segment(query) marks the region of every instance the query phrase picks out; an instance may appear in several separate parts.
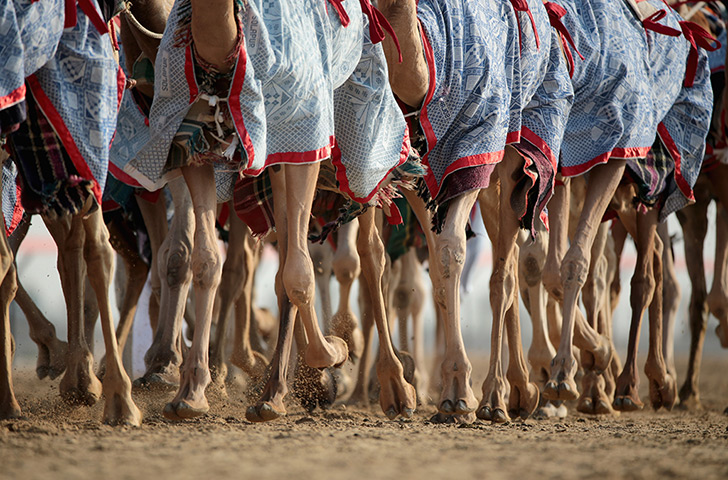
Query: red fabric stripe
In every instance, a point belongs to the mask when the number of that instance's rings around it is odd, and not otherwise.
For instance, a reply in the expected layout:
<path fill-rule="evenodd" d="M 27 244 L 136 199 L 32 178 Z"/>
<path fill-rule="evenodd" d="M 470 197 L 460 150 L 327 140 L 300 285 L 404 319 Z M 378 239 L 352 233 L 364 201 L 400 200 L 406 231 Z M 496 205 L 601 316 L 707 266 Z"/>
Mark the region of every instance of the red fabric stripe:
<path fill-rule="evenodd" d="M 332 149 L 331 145 L 327 145 L 319 149 L 306 152 L 281 152 L 269 155 L 266 159 L 265 165 L 258 170 L 246 169 L 244 172 L 245 175 L 256 176 L 260 174 L 264 169 L 276 164 L 298 164 L 315 163 L 326 159 L 332 156 Z M 332 136 L 331 142 L 334 141 Z"/>
<path fill-rule="evenodd" d="M 109 172 L 118 180 L 128 185 L 135 187 L 141 187 L 138 181 L 122 170 L 118 166 L 112 162 L 109 162 Z"/>
<path fill-rule="evenodd" d="M 196 99 L 199 93 L 199 89 L 197 83 L 194 71 L 194 64 L 192 58 L 192 49 L 191 44 L 186 46 L 185 53 L 185 74 L 190 91 L 190 96 L 189 103 L 192 104 Z"/>
<path fill-rule="evenodd" d="M 690 186 L 684 178 L 681 171 L 681 155 L 673 139 L 664 124 L 661 122 L 658 126 L 658 134 L 671 155 L 675 163 L 675 179 L 678 187 L 686 198 L 691 201 L 695 200 L 692 188 Z"/>
<path fill-rule="evenodd" d="M 332 154 L 332 162 L 336 170 L 336 175 L 340 190 L 345 193 L 353 200 L 360 203 L 366 203 L 370 201 L 378 191 L 383 182 L 387 179 L 391 171 L 403 164 L 408 158 L 410 149 L 409 136 L 409 129 L 406 127 L 403 139 L 399 161 L 383 177 L 372 191 L 365 197 L 359 197 L 354 194 L 350 187 L 346 173 L 346 169 L 341 160 L 341 154 L 337 144 L 334 143 Z"/>
<path fill-rule="evenodd" d="M 24 209 L 20 201 L 22 189 L 20 185 L 16 183 L 16 192 L 15 203 L 13 206 L 13 215 L 9 227 L 6 227 L 6 235 L 9 236 L 17 227 L 21 221 L 23 217 Z"/>
<path fill-rule="evenodd" d="M 245 79 L 247 64 L 247 53 L 245 43 L 245 39 L 243 36 L 239 49 L 237 62 L 230 91 L 228 104 L 241 144 L 245 150 L 248 158 L 247 168 L 251 168 L 255 158 L 254 146 L 246 128 L 240 104 L 240 96 Z M 240 35 L 244 34 L 241 30 Z"/>
<path fill-rule="evenodd" d="M 6 96 L 0 97 L 0 110 L 7 108 L 25 99 L 26 91 L 25 83 L 23 85 L 16 89 Z"/>
<path fill-rule="evenodd" d="M 620 159 L 643 158 L 647 155 L 651 147 L 633 147 L 629 148 L 616 148 L 609 152 L 602 154 L 583 164 L 574 166 L 561 166 L 561 174 L 566 177 L 578 176 L 585 173 L 596 165 L 605 163 L 611 158 Z"/>

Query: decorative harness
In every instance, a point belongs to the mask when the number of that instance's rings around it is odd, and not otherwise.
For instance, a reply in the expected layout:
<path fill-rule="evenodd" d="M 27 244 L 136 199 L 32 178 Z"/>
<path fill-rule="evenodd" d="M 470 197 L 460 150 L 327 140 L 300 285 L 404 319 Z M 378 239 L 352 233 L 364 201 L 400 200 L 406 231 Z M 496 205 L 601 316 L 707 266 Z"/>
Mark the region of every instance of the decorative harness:
<path fill-rule="evenodd" d="M 399 62 L 403 62 L 400 45 L 397 37 L 391 25 L 380 11 L 372 5 L 369 0 L 360 0 L 362 12 L 369 18 L 369 22 L 370 38 L 373 44 L 381 42 L 385 37 L 385 32 L 389 34 L 394 42 L 399 55 Z M 328 0 L 337 13 L 342 24 L 346 28 L 350 23 L 350 19 L 342 4 L 344 0 Z"/>
<path fill-rule="evenodd" d="M 570 49 L 573 49 L 583 61 L 584 59 L 583 55 L 578 50 L 570 33 L 561 20 L 567 12 L 563 6 L 550 2 L 545 2 L 544 5 L 548 13 L 550 25 L 558 31 L 563 47 L 563 51 L 569 67 L 569 73 L 570 77 L 573 77 L 574 69 L 574 60 Z"/>

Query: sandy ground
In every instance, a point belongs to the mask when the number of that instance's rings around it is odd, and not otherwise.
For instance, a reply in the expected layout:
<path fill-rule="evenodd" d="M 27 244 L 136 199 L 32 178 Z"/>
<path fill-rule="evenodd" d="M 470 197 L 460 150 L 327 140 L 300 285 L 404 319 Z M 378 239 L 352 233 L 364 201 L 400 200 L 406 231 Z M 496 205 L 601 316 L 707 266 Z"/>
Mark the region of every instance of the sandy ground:
<path fill-rule="evenodd" d="M 728 417 L 722 413 L 728 405 L 728 355 L 705 358 L 702 371 L 703 412 L 655 412 L 648 410 L 604 419 L 571 413 L 566 420 L 528 420 L 501 425 L 479 422 L 468 426 L 436 425 L 427 420 L 435 412 L 432 406 L 422 406 L 411 421 L 388 421 L 376 406 L 369 411 L 336 406 L 326 412 L 307 413 L 290 402 L 289 417 L 269 424 L 252 424 L 243 419 L 247 401 L 238 387 L 229 387 L 227 396 L 211 394 L 211 412 L 198 420 L 182 424 L 166 421 L 160 410 L 173 393 L 134 393 L 145 418 L 141 429 L 111 428 L 100 424 L 102 404 L 91 407 L 67 407 L 58 396 L 58 381 L 37 381 L 31 371 L 15 371 L 16 393 L 27 419 L 0 422 L 0 479 L 110 478 L 322 478 L 563 478 L 728 478 Z M 484 358 L 475 358 L 475 387 L 477 393 L 487 364 Z M 684 374 L 684 362 L 679 363 L 679 375 Z"/>

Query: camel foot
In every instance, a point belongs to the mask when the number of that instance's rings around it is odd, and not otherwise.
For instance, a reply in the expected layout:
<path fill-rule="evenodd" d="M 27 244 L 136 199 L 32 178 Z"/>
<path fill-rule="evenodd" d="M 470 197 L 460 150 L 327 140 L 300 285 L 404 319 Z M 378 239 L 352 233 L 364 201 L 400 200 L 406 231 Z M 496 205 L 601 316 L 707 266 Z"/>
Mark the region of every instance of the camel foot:
<path fill-rule="evenodd" d="M 584 368 L 589 368 L 596 371 L 598 373 L 602 373 L 608 368 L 609 368 L 613 353 L 612 343 L 605 336 L 599 336 L 599 343 L 594 351 L 590 352 L 593 358 L 593 365 L 583 365 Z"/>
<path fill-rule="evenodd" d="M 334 336 L 325 336 L 326 341 L 323 348 L 317 351 L 310 342 L 303 357 L 307 365 L 313 368 L 318 368 L 339 367 L 348 359 L 348 347 L 345 341 L 341 338 Z"/>
<path fill-rule="evenodd" d="M 204 404 L 191 405 L 185 401 L 170 402 L 165 405 L 163 412 L 164 417 L 170 420 L 177 421 L 181 421 L 198 417 L 203 415 L 209 411 L 209 406 L 205 399 Z"/>
<path fill-rule="evenodd" d="M 565 404 L 561 403 L 557 406 L 549 401 L 548 400 L 545 404 L 538 408 L 532 416 L 534 418 L 540 420 L 551 418 L 560 418 L 558 419 L 566 418 L 568 412 Z"/>
<path fill-rule="evenodd" d="M 543 394 L 546 399 L 554 401 L 559 400 L 565 401 L 570 400 L 575 400 L 579 394 L 575 381 L 575 377 L 577 369 L 577 364 L 574 358 L 565 359 L 557 357 L 552 361 L 551 368 L 551 377 L 544 387 Z"/>
<path fill-rule="evenodd" d="M 377 376 L 380 387 L 379 400 L 382 410 L 391 421 L 401 415 L 406 418 L 411 418 L 416 407 L 416 393 L 414 387 L 405 380 L 403 368 L 401 364 L 393 361 L 389 362 L 384 361 L 380 358 L 377 368 Z"/>
<path fill-rule="evenodd" d="M 65 401 L 71 404 L 85 405 L 90 406 L 95 404 L 101 396 L 102 392 L 102 385 L 96 376 L 93 369 L 93 359 L 90 352 L 80 352 L 69 357 L 68 367 L 59 385 L 61 396 Z"/>
<path fill-rule="evenodd" d="M 38 357 L 36 367 L 36 374 L 39 379 L 43 379 L 47 377 L 53 380 L 62 374 L 66 368 L 66 362 L 68 347 L 66 342 L 59 340 L 54 335 L 48 343 L 38 344 Z"/>
<path fill-rule="evenodd" d="M 164 391 L 172 391 L 177 389 L 180 384 L 180 380 L 179 365 L 170 364 L 169 365 L 157 367 L 148 370 L 144 375 L 133 382 L 133 388 L 146 389 L 158 389 Z"/>
<path fill-rule="evenodd" d="M 209 411 L 209 405 L 205 395 L 205 390 L 211 380 L 209 370 L 206 365 L 201 365 L 193 366 L 192 363 L 189 367 L 185 367 L 182 373 L 180 385 L 178 392 L 173 401 L 169 402 L 165 407 L 162 414 L 168 419 L 173 420 L 182 420 L 189 419 L 201 416 Z"/>
<path fill-rule="evenodd" d="M 724 411 L 723 413 L 724 415 L 728 415 L 728 406 Z"/>
<path fill-rule="evenodd" d="M 470 362 L 464 358 L 450 359 L 446 357 L 443 361 L 441 367 L 442 383 L 441 394 L 438 406 L 438 411 L 445 415 L 466 415 L 474 412 L 478 404 L 471 387 L 471 374 L 472 368 Z"/>
<path fill-rule="evenodd" d="M 360 358 L 364 348 L 364 341 L 363 334 L 356 318 L 352 312 L 338 312 L 331 318 L 331 332 L 334 336 L 342 338 L 347 343 L 349 358 L 354 362 Z"/>
<path fill-rule="evenodd" d="M 337 385 L 330 369 L 319 370 L 307 366 L 299 361 L 296 368 L 294 379 L 293 394 L 299 401 L 302 407 L 309 412 L 313 412 L 317 406 L 323 409 L 329 408 L 335 401 L 337 397 Z"/>
<path fill-rule="evenodd" d="M 210 370 L 211 384 L 217 386 L 215 387 L 225 389 L 224 385 L 228 374 L 228 368 L 227 364 L 223 361 L 219 360 L 217 361 L 213 360 L 210 365 Z"/>
<path fill-rule="evenodd" d="M 354 385 L 352 377 L 340 369 L 331 369 L 331 374 L 335 383 L 337 392 L 336 394 L 336 398 L 339 399 L 344 397 L 348 394 L 354 389 Z"/>
<path fill-rule="evenodd" d="M 692 389 L 684 387 L 680 390 L 679 399 L 679 408 L 682 410 L 695 411 L 699 411 L 704 410 L 698 393 L 695 393 Z"/>
<path fill-rule="evenodd" d="M 248 407 L 245 415 L 247 420 L 256 423 L 271 421 L 286 416 L 286 409 L 282 404 L 278 405 L 266 401 L 254 406 Z"/>
<path fill-rule="evenodd" d="M 678 397 L 677 392 L 677 387 L 675 379 L 671 375 L 667 374 L 661 379 L 650 379 L 649 384 L 649 389 L 650 401 L 654 409 L 657 410 L 662 406 L 670 412 L 677 402 Z"/>
<path fill-rule="evenodd" d="M 260 353 L 256 351 L 246 351 L 236 348 L 233 352 L 230 359 L 231 363 L 241 369 L 245 373 L 254 381 L 259 381 L 264 377 L 268 363 L 266 358 Z"/>
<path fill-rule="evenodd" d="M 616 413 L 613 409 L 610 401 L 605 391 L 605 382 L 602 376 L 593 371 L 589 371 L 583 376 L 582 383 L 583 391 L 578 400 L 577 407 L 577 411 L 587 414 L 594 415 L 612 415 Z"/>
<path fill-rule="evenodd" d="M 512 418 L 519 417 L 525 420 L 534 413 L 538 406 L 539 402 L 539 391 L 537 386 L 533 383 L 527 383 L 525 387 L 512 384 L 509 399 L 509 414 Z"/>
<path fill-rule="evenodd" d="M 620 376 L 617 381 L 617 387 L 615 393 L 615 398 L 612 405 L 615 410 L 626 412 L 640 410 L 645 406 L 640 400 L 638 392 L 638 385 L 634 377 L 625 370 Z"/>
<path fill-rule="evenodd" d="M 103 416 L 103 422 L 108 425 L 117 426 L 130 426 L 137 427 L 141 425 L 142 417 L 141 412 L 135 404 L 131 396 L 131 383 L 127 377 L 122 381 L 118 380 L 114 382 L 107 378 L 104 382 L 104 395 L 106 399 Z"/>
<path fill-rule="evenodd" d="M 453 425 L 472 424 L 476 419 L 475 413 L 471 413 L 464 415 L 448 415 L 438 412 L 430 418 L 429 422 L 436 424 L 448 424 Z"/>
<path fill-rule="evenodd" d="M 0 420 L 6 420 L 17 419 L 22 418 L 22 412 L 20 407 L 11 389 L 10 391 L 5 393 L 4 397 L 0 403 Z"/>
<path fill-rule="evenodd" d="M 507 386 L 504 378 L 489 374 L 484 381 L 482 389 L 483 393 L 482 399 L 476 413 L 477 417 L 482 420 L 488 420 L 497 423 L 504 423 L 511 420 L 507 413 L 507 406 L 505 400 L 505 395 Z"/>

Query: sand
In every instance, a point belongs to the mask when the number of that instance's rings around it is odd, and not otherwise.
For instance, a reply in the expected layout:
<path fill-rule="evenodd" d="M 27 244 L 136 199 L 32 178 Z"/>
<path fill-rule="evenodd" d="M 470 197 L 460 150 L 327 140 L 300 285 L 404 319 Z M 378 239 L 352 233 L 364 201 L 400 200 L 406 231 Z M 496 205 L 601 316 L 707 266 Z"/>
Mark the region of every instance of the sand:
<path fill-rule="evenodd" d="M 174 392 L 135 392 L 135 399 L 145 416 L 142 428 L 112 428 L 101 424 L 102 403 L 89 407 L 70 407 L 58 397 L 58 381 L 37 380 L 31 370 L 15 371 L 16 393 L 26 419 L 0 422 L 0 479 L 109 478 L 149 479 L 182 478 L 370 478 L 374 479 L 443 478 L 660 478 L 728 479 L 728 417 L 722 413 L 728 405 L 728 355 L 705 358 L 701 382 L 704 410 L 695 412 L 681 410 L 654 412 L 648 409 L 615 417 L 594 417 L 577 414 L 572 407 L 566 419 L 515 421 L 501 426 L 479 421 L 471 425 L 441 425 L 428 422 L 435 409 L 432 405 L 421 406 L 411 421 L 388 421 L 376 405 L 369 410 L 338 405 L 327 411 L 305 412 L 289 398 L 289 416 L 269 424 L 251 424 L 243 417 L 248 401 L 239 387 L 230 386 L 226 396 L 214 392 L 210 393 L 211 412 L 199 419 L 180 424 L 164 420 L 160 410 Z M 486 359 L 475 360 L 476 372 L 485 373 Z M 483 376 L 474 378 L 477 394 Z M 684 361 L 679 362 L 679 374 L 684 374 Z"/>

